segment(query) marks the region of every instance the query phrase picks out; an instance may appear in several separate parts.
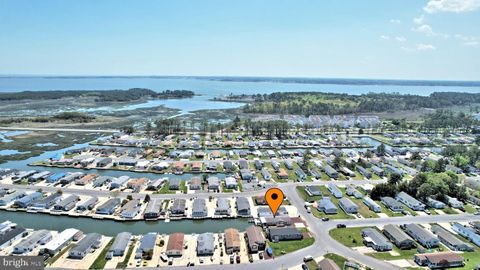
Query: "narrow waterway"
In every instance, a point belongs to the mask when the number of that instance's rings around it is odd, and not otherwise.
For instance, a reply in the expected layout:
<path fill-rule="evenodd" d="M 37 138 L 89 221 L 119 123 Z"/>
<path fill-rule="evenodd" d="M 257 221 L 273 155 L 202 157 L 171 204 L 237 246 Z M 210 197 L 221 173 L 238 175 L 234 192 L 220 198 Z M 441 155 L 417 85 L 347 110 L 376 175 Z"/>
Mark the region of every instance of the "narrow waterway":
<path fill-rule="evenodd" d="M 161 221 L 143 221 L 121 222 L 109 220 L 98 220 L 89 218 L 79 217 L 55 216 L 46 214 L 3 211 L 0 211 L 0 223 L 9 220 L 26 228 L 39 229 L 44 229 L 60 231 L 69 228 L 75 228 L 87 233 L 94 232 L 109 236 L 113 236 L 121 232 L 127 231 L 138 235 L 150 232 L 157 232 L 163 234 L 169 234 L 177 232 L 181 232 L 189 234 L 195 233 L 196 234 L 207 232 L 212 232 L 216 233 L 221 232 L 228 228 L 235 228 L 243 232 L 249 226 L 248 219 L 243 218 L 239 219 L 205 220 L 200 221 L 184 220 L 167 222 Z"/>

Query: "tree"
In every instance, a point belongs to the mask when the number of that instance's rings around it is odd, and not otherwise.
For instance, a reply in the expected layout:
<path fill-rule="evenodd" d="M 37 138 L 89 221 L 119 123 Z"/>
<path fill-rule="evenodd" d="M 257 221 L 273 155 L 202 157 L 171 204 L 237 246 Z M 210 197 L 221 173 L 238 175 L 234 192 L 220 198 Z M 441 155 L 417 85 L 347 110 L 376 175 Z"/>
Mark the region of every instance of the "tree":
<path fill-rule="evenodd" d="M 388 196 L 389 197 L 395 197 L 397 190 L 396 186 L 391 185 L 387 183 L 379 183 L 381 184 L 377 184 L 372 190 L 371 195 L 370 193 L 371 198 L 375 200 L 379 200 L 382 197 Z"/>
<path fill-rule="evenodd" d="M 436 174 L 437 173 L 445 172 L 446 166 L 447 161 L 444 159 L 442 158 L 437 161 L 433 170 Z"/>
<path fill-rule="evenodd" d="M 151 195 L 147 194 L 144 199 L 144 202 L 147 203 L 150 201 L 150 196 Z"/>
<path fill-rule="evenodd" d="M 132 126 L 125 126 L 121 128 L 121 131 L 125 133 L 126 134 L 130 135 L 134 133 L 135 131 L 134 127 Z"/>
<path fill-rule="evenodd" d="M 133 196 L 131 195 L 127 195 L 126 199 L 129 200 L 133 200 Z"/>
<path fill-rule="evenodd" d="M 402 175 L 395 173 L 391 173 L 389 176 L 388 180 L 388 184 L 395 186 L 402 181 L 403 178 Z"/>
<path fill-rule="evenodd" d="M 384 156 L 385 154 L 385 146 L 383 143 L 379 145 L 376 150 L 377 151 L 377 155 L 380 156 Z"/>

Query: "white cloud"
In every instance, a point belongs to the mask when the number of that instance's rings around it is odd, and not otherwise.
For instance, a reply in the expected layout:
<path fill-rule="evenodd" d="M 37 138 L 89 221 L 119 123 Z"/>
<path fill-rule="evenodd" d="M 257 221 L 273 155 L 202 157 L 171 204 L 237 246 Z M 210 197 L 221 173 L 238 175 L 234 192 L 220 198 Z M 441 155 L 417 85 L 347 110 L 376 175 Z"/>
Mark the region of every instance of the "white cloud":
<path fill-rule="evenodd" d="M 429 0 L 427 4 L 424 9 L 427 13 L 446 12 L 453 12 L 457 13 L 473 11 L 480 8 L 480 0 Z"/>
<path fill-rule="evenodd" d="M 390 37 L 385 35 L 381 35 L 380 38 L 384 40 L 389 40 L 390 38 Z"/>
<path fill-rule="evenodd" d="M 399 42 L 406 42 L 406 38 L 402 36 L 398 36 L 394 38 L 396 39 L 395 40 Z"/>
<path fill-rule="evenodd" d="M 436 47 L 430 44 L 425 44 L 421 43 L 416 45 L 416 50 L 419 51 L 436 50 Z"/>
<path fill-rule="evenodd" d="M 480 39 L 479 37 L 471 36 L 467 36 L 459 34 L 455 34 L 457 35 L 453 36 L 457 39 L 462 41 L 463 45 L 468 46 L 476 46 L 480 45 Z"/>
<path fill-rule="evenodd" d="M 421 16 L 417 17 L 414 18 L 413 21 L 415 24 L 420 25 L 424 24 L 425 20 L 425 16 L 422 14 Z"/>
<path fill-rule="evenodd" d="M 398 19 L 390 19 L 390 23 L 395 24 L 399 24 L 402 22 Z"/>
<path fill-rule="evenodd" d="M 427 35 L 431 36 L 435 35 L 435 34 L 431 26 L 427 24 L 423 24 L 417 27 L 413 28 L 414 31 L 426 34 Z"/>

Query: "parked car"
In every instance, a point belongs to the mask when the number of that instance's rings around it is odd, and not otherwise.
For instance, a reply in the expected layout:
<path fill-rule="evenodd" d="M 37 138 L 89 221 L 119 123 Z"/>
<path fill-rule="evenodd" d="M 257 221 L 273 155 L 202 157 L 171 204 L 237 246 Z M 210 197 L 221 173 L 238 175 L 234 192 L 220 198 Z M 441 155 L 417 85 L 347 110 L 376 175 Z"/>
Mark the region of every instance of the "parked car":
<path fill-rule="evenodd" d="M 331 220 L 329 219 L 331 218 L 326 217 L 322 218 L 322 222 L 323 220 L 325 222 Z"/>
<path fill-rule="evenodd" d="M 337 228 L 346 228 L 346 225 L 344 224 L 337 224 Z"/>

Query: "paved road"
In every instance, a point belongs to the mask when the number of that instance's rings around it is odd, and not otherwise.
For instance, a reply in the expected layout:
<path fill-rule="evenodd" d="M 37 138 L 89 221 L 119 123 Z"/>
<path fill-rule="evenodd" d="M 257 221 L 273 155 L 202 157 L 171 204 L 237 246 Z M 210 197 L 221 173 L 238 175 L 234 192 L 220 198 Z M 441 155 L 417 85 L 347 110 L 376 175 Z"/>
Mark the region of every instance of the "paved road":
<path fill-rule="evenodd" d="M 114 133 L 119 132 L 119 130 L 105 129 L 80 129 L 60 128 L 41 128 L 13 127 L 1 127 L 0 125 L 0 130 L 15 130 L 36 131 L 48 131 L 69 132 L 89 132 L 87 133 L 95 132 L 110 133 Z"/>

